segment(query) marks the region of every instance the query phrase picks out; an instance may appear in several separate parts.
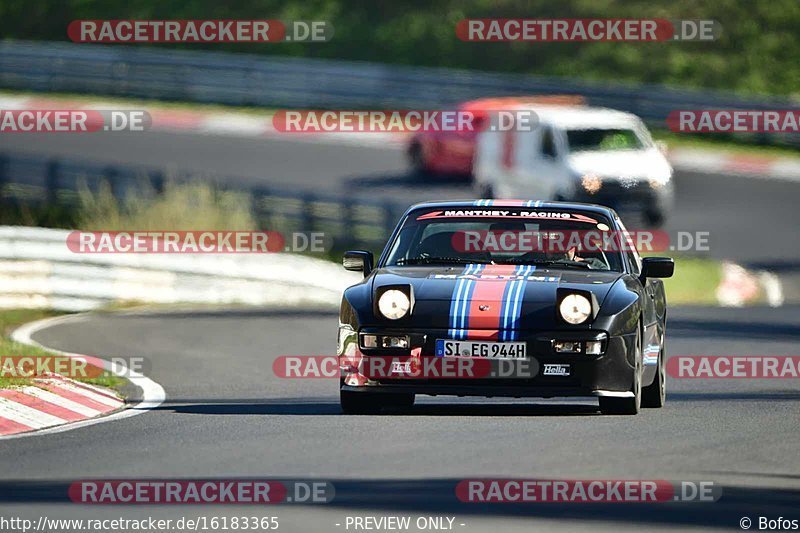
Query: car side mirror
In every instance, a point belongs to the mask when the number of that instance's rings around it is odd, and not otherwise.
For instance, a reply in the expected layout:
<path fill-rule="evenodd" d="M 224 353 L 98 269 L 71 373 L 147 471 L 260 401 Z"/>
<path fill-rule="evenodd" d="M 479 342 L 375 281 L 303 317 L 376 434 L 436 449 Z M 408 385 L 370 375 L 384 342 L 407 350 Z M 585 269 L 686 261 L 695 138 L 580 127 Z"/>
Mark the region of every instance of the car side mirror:
<path fill-rule="evenodd" d="M 674 270 L 674 259 L 667 257 L 646 257 L 642 259 L 642 278 L 668 278 L 673 276 Z"/>
<path fill-rule="evenodd" d="M 343 258 L 343 265 L 346 270 L 362 272 L 366 278 L 372 270 L 373 266 L 373 256 L 372 252 L 360 250 L 353 251 L 345 251 Z"/>

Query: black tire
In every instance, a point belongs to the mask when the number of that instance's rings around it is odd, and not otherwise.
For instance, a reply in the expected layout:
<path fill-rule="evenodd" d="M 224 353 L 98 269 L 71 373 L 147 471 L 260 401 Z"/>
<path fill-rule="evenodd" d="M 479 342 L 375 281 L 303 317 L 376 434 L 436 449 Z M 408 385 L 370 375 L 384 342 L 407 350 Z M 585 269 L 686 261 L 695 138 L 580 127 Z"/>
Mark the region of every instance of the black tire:
<path fill-rule="evenodd" d="M 658 210 L 647 210 L 644 214 L 646 223 L 651 227 L 656 228 L 663 226 L 666 220 L 666 216 L 662 211 Z"/>
<path fill-rule="evenodd" d="M 413 406 L 415 399 L 415 394 L 396 394 L 361 392 L 356 392 L 340 390 L 340 404 L 342 411 L 346 414 L 360 415 L 373 414 L 377 414 L 386 409 L 404 410 L 409 409 Z"/>
<path fill-rule="evenodd" d="M 600 410 L 603 414 L 616 415 L 635 415 L 639 413 L 642 402 L 642 386 L 641 382 L 642 374 L 642 339 L 641 328 L 637 326 L 636 349 L 635 357 L 636 359 L 634 377 L 634 382 L 632 386 L 633 397 L 599 397 L 599 404 Z"/>
<path fill-rule="evenodd" d="M 666 398 L 666 389 L 665 352 L 663 344 L 659 355 L 657 372 L 652 384 L 644 387 L 642 391 L 642 407 L 647 408 L 660 408 L 664 406 Z"/>
<path fill-rule="evenodd" d="M 428 175 L 428 171 L 425 162 L 421 145 L 417 143 L 411 145 L 408 151 L 408 159 L 412 171 L 416 176 L 423 177 Z"/>

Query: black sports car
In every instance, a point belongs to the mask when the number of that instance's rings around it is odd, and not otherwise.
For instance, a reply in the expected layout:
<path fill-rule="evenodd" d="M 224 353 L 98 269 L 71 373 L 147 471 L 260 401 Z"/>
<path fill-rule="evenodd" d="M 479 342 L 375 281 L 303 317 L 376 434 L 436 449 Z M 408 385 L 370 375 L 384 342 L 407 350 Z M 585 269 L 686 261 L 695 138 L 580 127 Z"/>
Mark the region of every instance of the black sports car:
<path fill-rule="evenodd" d="M 351 251 L 344 254 L 345 269 L 363 272 L 365 280 L 345 290 L 341 304 L 338 349 L 341 373 L 340 388 L 341 407 L 345 413 L 373 413 L 385 408 L 409 408 L 417 394 L 471 396 L 542 397 L 597 396 L 602 413 L 637 414 L 641 407 L 661 407 L 665 400 L 665 349 L 666 302 L 662 279 L 673 275 L 673 259 L 638 256 L 626 229 L 613 209 L 590 204 L 507 200 L 422 203 L 407 209 L 375 266 L 371 252 Z"/>

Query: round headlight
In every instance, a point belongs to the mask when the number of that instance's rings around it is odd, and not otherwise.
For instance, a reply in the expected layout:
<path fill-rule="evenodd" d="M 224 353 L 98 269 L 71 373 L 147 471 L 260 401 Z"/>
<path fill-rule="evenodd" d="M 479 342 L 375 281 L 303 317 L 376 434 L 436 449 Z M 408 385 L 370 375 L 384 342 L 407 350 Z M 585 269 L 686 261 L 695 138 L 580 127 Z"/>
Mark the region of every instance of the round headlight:
<path fill-rule="evenodd" d="M 585 296 L 578 294 L 570 294 L 563 299 L 559 307 L 559 310 L 563 319 L 570 324 L 579 324 L 585 322 L 591 314 L 592 310 L 591 303 Z"/>
<path fill-rule="evenodd" d="M 383 293 L 379 299 L 378 303 L 378 307 L 382 315 L 389 319 L 394 320 L 399 319 L 406 315 L 410 308 L 410 301 L 408 297 L 402 290 L 390 289 Z"/>

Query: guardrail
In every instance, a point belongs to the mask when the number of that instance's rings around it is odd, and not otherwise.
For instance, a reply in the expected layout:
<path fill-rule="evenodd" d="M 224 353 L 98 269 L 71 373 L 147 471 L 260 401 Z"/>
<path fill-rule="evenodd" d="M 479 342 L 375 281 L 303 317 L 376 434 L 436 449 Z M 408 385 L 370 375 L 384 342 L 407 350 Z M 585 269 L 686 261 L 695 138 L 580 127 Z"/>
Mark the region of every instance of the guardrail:
<path fill-rule="evenodd" d="M 260 229 L 285 232 L 302 231 L 323 231 L 336 249 L 353 246 L 381 249 L 401 215 L 407 207 L 407 203 L 387 200 L 356 199 L 338 195 L 260 185 L 238 191 L 249 194 L 251 209 Z M 106 165 L 64 158 L 49 158 L 0 152 L 0 203 L 9 204 L 44 205 L 51 207 L 75 208 L 79 203 L 78 192 L 82 186 L 91 191 L 98 191 L 102 182 L 107 182 L 115 198 L 122 199 L 132 192 L 139 194 L 144 190 L 162 191 L 166 177 L 163 170 L 121 165 Z M 194 176 L 177 174 L 168 178 L 178 182 L 198 181 Z"/>
<path fill-rule="evenodd" d="M 705 108 L 770 109 L 795 110 L 798 104 L 787 98 L 743 98 L 729 92 L 673 89 L 658 85 L 587 82 L 564 78 L 390 65 L 378 63 L 174 50 L 127 46 L 92 45 L 56 42 L 0 42 L 0 87 L 40 91 L 60 91 L 252 106 L 323 108 L 434 108 L 451 106 L 465 100 L 488 96 L 555 94 L 583 95 L 590 104 L 634 112 L 652 125 L 665 126 L 664 121 L 671 110 Z M 799 135 L 748 134 L 747 138 L 762 142 L 800 144 Z"/>
<path fill-rule="evenodd" d="M 137 302 L 156 304 L 235 304 L 285 306 L 337 306 L 343 289 L 357 282 L 360 276 L 343 270 L 341 266 L 322 260 L 291 254 L 276 253 L 262 254 L 156 254 L 110 253 L 79 254 L 69 250 L 66 243 L 69 230 L 0 226 L 0 308 L 36 307 L 72 311 L 84 311 L 115 303 Z"/>

